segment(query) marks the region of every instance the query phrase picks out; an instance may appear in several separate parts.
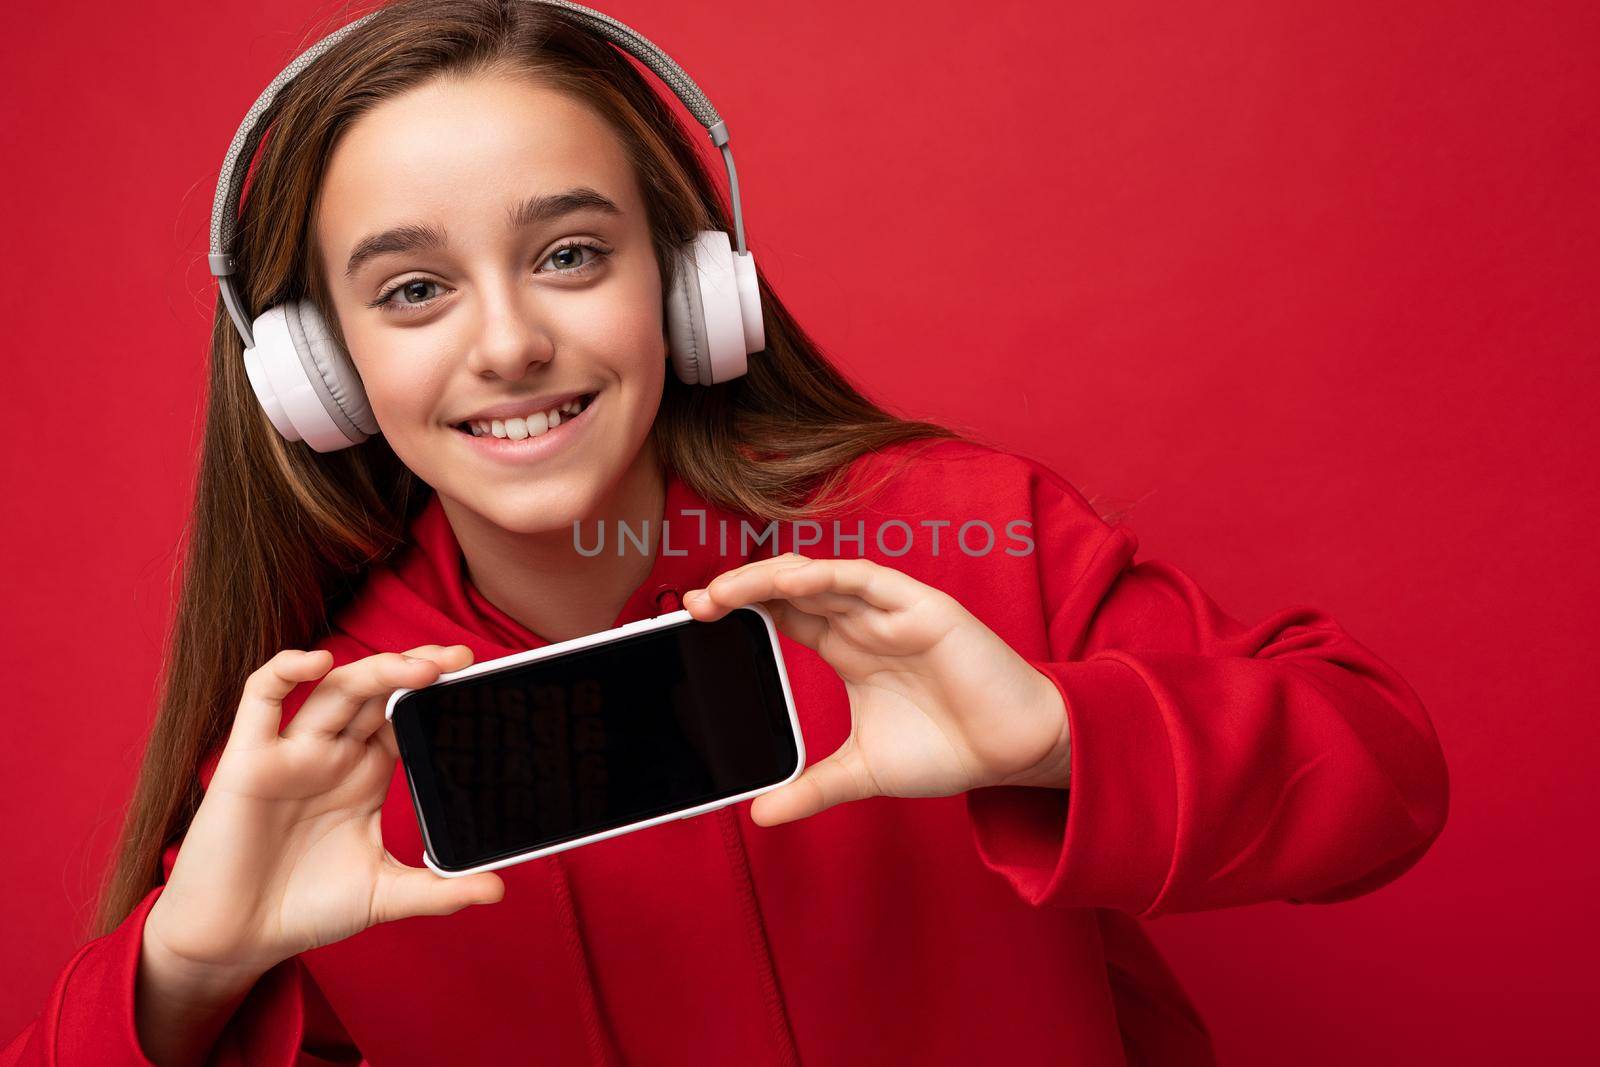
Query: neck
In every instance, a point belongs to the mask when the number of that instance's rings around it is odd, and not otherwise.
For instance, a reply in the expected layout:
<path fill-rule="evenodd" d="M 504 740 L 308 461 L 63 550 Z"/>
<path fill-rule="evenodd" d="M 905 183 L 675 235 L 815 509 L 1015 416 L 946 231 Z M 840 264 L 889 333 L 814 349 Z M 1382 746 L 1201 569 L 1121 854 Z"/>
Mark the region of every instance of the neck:
<path fill-rule="evenodd" d="M 620 520 L 635 530 L 648 529 L 651 540 L 649 554 L 601 552 L 588 557 L 575 550 L 571 527 L 530 534 L 507 530 L 445 498 L 440 499 L 462 550 L 469 580 L 488 601 L 534 633 L 552 643 L 605 630 L 611 625 L 632 593 L 650 573 L 658 546 L 666 496 L 665 480 L 658 465 L 652 437 L 647 437 L 633 463 L 607 495 L 580 522 L 586 543 L 592 543 L 598 523 L 613 531 Z"/>

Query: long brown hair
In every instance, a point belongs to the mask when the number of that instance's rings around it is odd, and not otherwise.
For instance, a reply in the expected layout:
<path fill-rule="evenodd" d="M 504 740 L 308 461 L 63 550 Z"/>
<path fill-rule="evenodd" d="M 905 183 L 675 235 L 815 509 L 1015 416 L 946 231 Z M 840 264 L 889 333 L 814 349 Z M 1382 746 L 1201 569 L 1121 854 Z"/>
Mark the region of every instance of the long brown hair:
<path fill-rule="evenodd" d="M 369 568 L 403 546 L 408 525 L 430 493 L 380 437 L 327 455 L 281 438 L 258 405 L 245 373 L 241 344 L 219 300 L 213 318 L 206 417 L 192 515 L 184 530 L 179 600 L 164 652 L 157 712 L 111 871 L 102 888 L 93 933 L 110 932 L 160 880 L 162 850 L 185 830 L 203 795 L 198 773 L 203 758 L 225 740 L 246 676 L 281 649 L 314 647 L 336 611 L 357 593 Z M 685 125 L 629 59 L 549 5 L 490 0 L 397 0 L 333 45 L 282 92 L 242 204 L 234 251 L 251 311 L 290 298 L 312 298 L 337 330 L 310 238 L 314 202 L 326 162 L 340 134 L 372 106 L 438 76 L 494 70 L 525 75 L 569 94 L 605 118 L 624 146 L 640 182 L 666 294 L 676 265 L 675 249 L 702 229 L 732 230 L 730 217 Z M 814 512 L 820 501 L 842 508 L 845 467 L 859 456 L 899 442 L 961 436 L 940 425 L 897 418 L 866 398 L 824 357 L 762 278 L 759 285 L 767 342 L 745 376 L 710 389 L 684 385 L 669 373 L 653 432 L 661 462 L 707 500 L 745 515 L 786 520 Z"/>

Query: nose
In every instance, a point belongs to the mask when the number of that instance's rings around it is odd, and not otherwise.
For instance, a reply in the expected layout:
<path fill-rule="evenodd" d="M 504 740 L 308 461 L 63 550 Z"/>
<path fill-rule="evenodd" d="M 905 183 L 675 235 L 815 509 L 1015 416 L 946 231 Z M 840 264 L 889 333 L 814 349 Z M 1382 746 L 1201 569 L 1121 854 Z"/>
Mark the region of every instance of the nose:
<path fill-rule="evenodd" d="M 549 362 L 553 354 L 553 342 L 534 311 L 532 296 L 511 282 L 503 282 L 481 289 L 479 328 L 468 358 L 469 368 L 476 374 L 490 373 L 509 380 L 519 380 L 530 366 Z"/>

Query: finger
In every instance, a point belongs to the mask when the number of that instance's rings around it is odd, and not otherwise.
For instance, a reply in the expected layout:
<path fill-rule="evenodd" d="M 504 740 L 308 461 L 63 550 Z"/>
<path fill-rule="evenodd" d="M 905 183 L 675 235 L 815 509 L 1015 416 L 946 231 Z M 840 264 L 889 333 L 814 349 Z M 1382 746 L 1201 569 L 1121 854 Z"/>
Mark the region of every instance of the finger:
<path fill-rule="evenodd" d="M 378 728 L 386 722 L 386 708 L 393 689 L 365 700 L 353 718 L 344 726 L 341 733 L 361 742 L 367 741 Z M 407 650 L 404 654 L 416 658 L 431 658 L 446 671 L 460 670 L 473 659 L 472 650 L 463 644 L 448 647 L 437 645 L 426 645 Z M 465 663 L 461 663 L 462 652 L 457 650 L 464 650 Z"/>
<path fill-rule="evenodd" d="M 804 610 L 817 615 L 854 613 L 868 609 L 872 606 L 859 597 L 835 591 L 827 586 L 818 587 L 813 565 L 807 565 L 770 573 L 774 594 L 799 606 Z"/>
<path fill-rule="evenodd" d="M 790 551 L 777 556 L 758 559 L 723 572 L 715 577 L 719 578 L 736 576 L 757 569 L 770 568 L 775 566 L 780 569 L 810 562 L 810 558 L 799 553 Z"/>
<path fill-rule="evenodd" d="M 689 591 L 683 598 L 683 605 L 700 621 L 714 621 L 737 607 L 786 595 L 775 582 L 776 575 L 803 569 L 815 561 L 790 554 L 729 571 L 716 577 L 705 588 Z M 814 611 L 829 610 L 819 599 L 808 606 Z M 847 605 L 837 604 L 831 610 L 848 610 Z"/>
<path fill-rule="evenodd" d="M 340 733 L 369 700 L 380 696 L 385 697 L 396 688 L 424 686 L 434 680 L 439 670 L 437 664 L 428 659 L 409 659 L 397 651 L 378 654 L 347 663 L 327 674 L 307 698 L 295 716 L 283 730 L 283 738 L 290 739 L 313 736 L 331 737 Z"/>
<path fill-rule="evenodd" d="M 815 559 L 805 566 L 784 573 L 784 585 L 792 594 L 801 596 L 826 591 L 856 597 L 873 607 L 886 611 L 895 611 L 911 605 L 930 588 L 898 570 L 863 558 Z"/>
<path fill-rule="evenodd" d="M 238 710 L 230 734 L 230 743 L 235 737 L 253 744 L 268 744 L 278 739 L 282 718 L 284 700 L 297 685 L 322 677 L 333 664 L 332 654 L 325 650 L 306 651 L 290 649 L 279 652 L 249 676 L 244 685 Z"/>
<path fill-rule="evenodd" d="M 428 652 L 414 659 L 397 652 L 379 653 L 344 665 L 332 671 L 321 681 L 283 732 L 285 739 L 316 735 L 330 737 L 340 733 L 360 711 L 366 701 L 380 697 L 384 699 L 397 688 L 419 688 L 433 682 L 441 672 L 464 664 L 471 652 L 463 646 L 453 646 L 447 650 Z"/>
<path fill-rule="evenodd" d="M 391 757 L 397 760 L 399 759 L 399 751 L 397 739 L 394 732 L 392 722 L 385 720 L 375 732 L 375 736 L 388 752 Z"/>
<path fill-rule="evenodd" d="M 816 652 L 821 639 L 828 628 L 828 621 L 821 616 L 808 612 L 799 606 L 782 600 L 773 600 L 762 603 L 772 617 L 777 628 L 781 633 Z"/>
<path fill-rule="evenodd" d="M 750 584 L 756 579 L 746 579 L 747 584 L 742 588 L 724 586 L 714 590 L 703 590 L 700 595 L 691 594 L 684 598 L 684 606 L 697 620 L 706 622 L 715 621 L 739 607 L 760 603 L 770 608 L 775 603 L 790 602 L 803 612 L 819 617 L 867 610 L 869 606 L 859 598 L 828 592 L 804 596 L 790 595 L 785 577 L 774 575 L 760 585 Z"/>
<path fill-rule="evenodd" d="M 363 742 L 367 741 L 382 723 L 387 721 L 385 716 L 386 706 L 394 689 L 390 689 L 364 701 L 359 711 L 343 729 L 341 733 Z M 413 658 L 428 659 L 438 663 L 443 671 L 458 671 L 470 664 L 475 655 L 468 645 L 442 646 L 434 643 L 406 650 L 402 655 Z"/>
<path fill-rule="evenodd" d="M 848 740 L 841 748 L 826 758 L 808 767 L 794 782 L 754 798 L 750 812 L 752 820 L 762 826 L 772 826 L 811 816 L 840 803 L 880 795 L 865 768 L 861 766 L 852 741 Z"/>
<path fill-rule="evenodd" d="M 685 606 L 697 617 L 707 622 L 743 604 L 780 597 L 797 601 L 811 597 L 807 609 L 837 612 L 860 611 L 864 606 L 890 612 L 908 607 L 931 589 L 897 570 L 863 559 L 817 559 L 783 566 L 755 567 L 717 577 L 702 591 L 692 591 L 684 597 Z"/>
<path fill-rule="evenodd" d="M 377 887 L 374 911 L 378 923 L 416 916 L 441 916 L 451 914 L 471 905 L 495 903 L 503 899 L 505 888 L 503 880 L 494 872 L 484 872 L 464 877 L 444 877 L 428 869 L 404 865 L 386 852 L 385 869 Z"/>
<path fill-rule="evenodd" d="M 778 556 L 753 561 L 716 575 L 708 585 L 716 585 L 723 588 L 749 574 L 798 567 L 810 562 L 810 558 L 794 552 L 789 552 Z M 706 587 L 689 591 L 684 600 L 688 600 L 706 592 Z"/>

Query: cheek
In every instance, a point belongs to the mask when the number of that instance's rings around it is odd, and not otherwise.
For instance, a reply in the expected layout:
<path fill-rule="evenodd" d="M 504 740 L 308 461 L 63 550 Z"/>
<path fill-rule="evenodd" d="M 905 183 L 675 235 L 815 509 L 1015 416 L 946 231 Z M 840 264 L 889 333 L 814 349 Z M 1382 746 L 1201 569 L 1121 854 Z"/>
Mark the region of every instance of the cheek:
<path fill-rule="evenodd" d="M 610 353 L 619 360 L 631 362 L 658 349 L 664 352 L 665 337 L 664 308 L 655 271 L 634 270 L 613 280 L 615 284 L 599 287 L 581 301 L 574 301 L 569 308 L 571 314 L 564 323 L 566 337 L 589 351 Z"/>
<path fill-rule="evenodd" d="M 361 331 L 346 334 L 351 358 L 361 379 L 376 418 L 397 433 L 404 433 L 407 426 L 428 415 L 442 389 L 447 363 L 439 358 L 444 341 L 427 330 L 403 331 L 371 329 L 364 337 Z"/>

